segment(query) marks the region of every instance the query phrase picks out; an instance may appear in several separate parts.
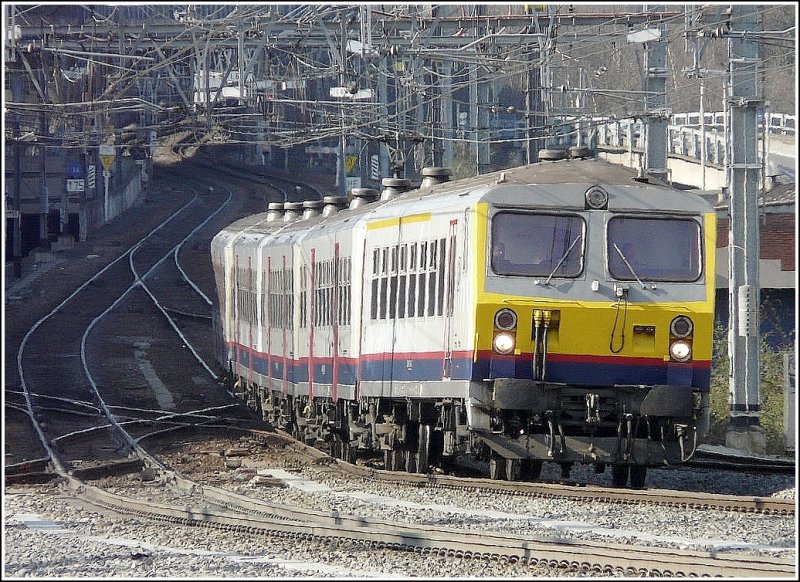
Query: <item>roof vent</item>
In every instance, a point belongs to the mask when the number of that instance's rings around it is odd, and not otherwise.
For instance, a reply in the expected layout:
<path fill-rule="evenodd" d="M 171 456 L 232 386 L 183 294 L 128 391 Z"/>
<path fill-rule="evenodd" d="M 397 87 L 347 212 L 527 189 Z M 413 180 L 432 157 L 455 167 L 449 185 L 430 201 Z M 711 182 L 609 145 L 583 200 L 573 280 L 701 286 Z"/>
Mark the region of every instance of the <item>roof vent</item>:
<path fill-rule="evenodd" d="M 567 157 L 567 152 L 563 149 L 546 148 L 538 150 L 538 157 L 540 161 L 555 161 L 563 159 Z"/>
<path fill-rule="evenodd" d="M 639 167 L 637 172 L 637 176 L 633 178 L 634 181 L 642 183 L 649 183 L 649 178 L 642 167 Z"/>
<path fill-rule="evenodd" d="M 283 218 L 284 222 L 290 222 L 297 219 L 301 216 L 303 202 L 284 202 L 283 204 L 284 214 Z"/>
<path fill-rule="evenodd" d="M 284 204 L 279 202 L 268 203 L 267 211 L 267 215 L 266 219 L 268 222 L 277 221 L 282 219 L 284 214 Z"/>
<path fill-rule="evenodd" d="M 351 190 L 352 198 L 349 205 L 350 209 L 358 208 L 376 200 L 378 193 L 376 190 L 367 188 L 355 188 Z"/>
<path fill-rule="evenodd" d="M 390 200 L 403 193 L 409 190 L 411 186 L 409 179 L 390 177 L 388 178 L 383 178 L 382 181 L 383 190 L 381 191 L 380 200 L 385 201 Z"/>
<path fill-rule="evenodd" d="M 320 210 L 323 204 L 322 200 L 307 200 L 302 203 L 303 210 L 302 219 L 304 220 L 315 217 L 320 215 Z"/>
<path fill-rule="evenodd" d="M 585 146 L 579 146 L 570 146 L 567 150 L 568 157 L 573 158 L 585 159 L 593 157 L 593 155 L 589 147 Z"/>
<path fill-rule="evenodd" d="M 450 175 L 453 173 L 451 169 L 443 167 L 424 167 L 421 172 L 423 179 L 420 188 L 425 188 L 450 181 Z"/>
<path fill-rule="evenodd" d="M 322 211 L 322 216 L 325 217 L 338 213 L 342 209 L 346 208 L 348 204 L 347 198 L 343 196 L 325 196 L 322 200 L 324 205 Z"/>

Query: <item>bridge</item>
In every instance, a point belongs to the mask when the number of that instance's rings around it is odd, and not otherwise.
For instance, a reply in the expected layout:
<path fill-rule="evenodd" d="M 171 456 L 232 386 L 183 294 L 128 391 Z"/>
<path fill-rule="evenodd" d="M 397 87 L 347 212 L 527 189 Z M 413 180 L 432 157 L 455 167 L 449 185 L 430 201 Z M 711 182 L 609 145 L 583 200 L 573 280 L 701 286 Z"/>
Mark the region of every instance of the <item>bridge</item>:
<path fill-rule="evenodd" d="M 704 114 L 705 124 L 700 123 L 701 113 L 695 112 L 672 115 L 668 126 L 667 165 L 672 182 L 706 190 L 720 190 L 727 185 L 725 170 L 727 151 L 724 112 L 709 112 Z M 796 168 L 796 141 L 795 116 L 781 113 L 769 113 L 767 131 L 763 131 L 763 118 L 759 128 L 762 137 L 759 140 L 759 162 L 766 160 L 761 180 L 767 180 L 768 187 L 771 183 L 794 183 Z M 595 119 L 587 139 L 595 141 L 601 158 L 633 168 L 643 167 L 645 127 L 642 121 Z"/>

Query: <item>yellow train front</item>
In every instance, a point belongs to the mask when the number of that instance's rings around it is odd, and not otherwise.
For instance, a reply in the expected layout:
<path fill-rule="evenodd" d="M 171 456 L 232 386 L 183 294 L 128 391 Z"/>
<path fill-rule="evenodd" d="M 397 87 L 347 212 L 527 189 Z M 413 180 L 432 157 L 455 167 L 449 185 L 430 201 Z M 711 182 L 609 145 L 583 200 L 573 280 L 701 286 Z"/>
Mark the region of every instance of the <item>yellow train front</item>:
<path fill-rule="evenodd" d="M 537 477 L 545 460 L 560 463 L 565 470 L 575 462 L 612 466 L 613 484 L 643 487 L 647 467 L 686 462 L 707 431 L 713 324 L 716 220 L 712 208 L 699 196 L 635 180 L 595 161 L 587 163 L 593 173 L 582 176 L 587 162 L 539 164 L 534 176 L 512 175 L 486 191 L 477 206 L 472 251 L 475 269 L 475 345 L 468 413 L 470 428 L 488 457 L 491 477 L 512 479 Z M 603 167 L 608 176 L 596 174 Z"/>

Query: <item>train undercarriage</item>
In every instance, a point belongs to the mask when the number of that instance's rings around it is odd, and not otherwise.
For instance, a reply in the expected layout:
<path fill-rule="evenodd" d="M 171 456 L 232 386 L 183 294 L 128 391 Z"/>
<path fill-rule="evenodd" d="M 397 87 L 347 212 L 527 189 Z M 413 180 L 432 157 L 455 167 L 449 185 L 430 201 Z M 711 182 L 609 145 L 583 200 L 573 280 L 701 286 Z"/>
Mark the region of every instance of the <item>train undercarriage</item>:
<path fill-rule="evenodd" d="M 385 470 L 419 473 L 446 467 L 462 454 L 487 463 L 489 478 L 513 481 L 539 479 L 545 462 L 560 464 L 562 477 L 567 478 L 574 463 L 590 464 L 601 474 L 610 466 L 613 486 L 644 488 L 647 467 L 681 464 L 690 458 L 705 430 L 709 396 L 686 388 L 637 386 L 593 389 L 550 385 L 526 392 L 536 396 L 514 401 L 513 382 L 494 385 L 493 399 L 482 405 L 462 399 L 397 399 L 366 397 L 357 400 L 316 397 L 285 395 L 239 379 L 233 391 L 261 414 L 264 420 L 309 445 L 328 450 L 331 456 L 354 464 L 359 455 L 382 455 Z"/>

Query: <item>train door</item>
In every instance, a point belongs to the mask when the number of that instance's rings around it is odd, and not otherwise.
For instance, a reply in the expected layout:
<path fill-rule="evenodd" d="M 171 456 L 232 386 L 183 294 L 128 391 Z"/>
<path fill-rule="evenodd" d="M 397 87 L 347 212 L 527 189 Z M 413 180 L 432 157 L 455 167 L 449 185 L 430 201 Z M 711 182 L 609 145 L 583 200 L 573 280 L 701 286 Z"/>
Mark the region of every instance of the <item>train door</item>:
<path fill-rule="evenodd" d="M 393 299 L 396 305 L 396 274 L 398 254 L 399 220 L 389 220 L 367 225 L 362 285 L 363 293 L 360 349 L 361 361 L 359 370 L 362 395 L 391 396 L 393 381 L 393 357 L 395 341 L 395 324 L 390 312 L 397 306 L 392 304 Z"/>
<path fill-rule="evenodd" d="M 455 330 L 453 324 L 453 319 L 455 303 L 456 279 L 457 236 L 458 220 L 453 218 L 449 224 L 445 248 L 442 249 L 442 266 L 444 270 L 444 320 L 444 348 L 442 366 L 442 379 L 451 379 L 453 366 L 453 353 L 455 341 Z"/>

